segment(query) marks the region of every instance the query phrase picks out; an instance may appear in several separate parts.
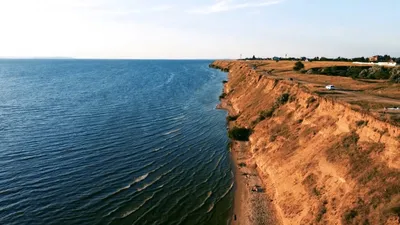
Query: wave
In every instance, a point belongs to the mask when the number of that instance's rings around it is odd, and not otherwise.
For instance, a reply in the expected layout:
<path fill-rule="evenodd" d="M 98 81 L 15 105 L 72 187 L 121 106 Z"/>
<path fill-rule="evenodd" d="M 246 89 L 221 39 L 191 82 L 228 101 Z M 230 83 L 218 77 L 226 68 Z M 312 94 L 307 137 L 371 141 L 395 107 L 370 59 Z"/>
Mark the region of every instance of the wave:
<path fill-rule="evenodd" d="M 178 167 L 175 167 L 171 169 L 159 176 L 154 180 L 152 182 L 145 184 L 140 188 L 137 189 L 138 193 L 139 192 L 146 189 L 148 187 L 152 185 L 158 181 L 159 180 L 166 175 L 170 173 Z"/>
<path fill-rule="evenodd" d="M 232 189 L 234 185 L 234 183 L 232 182 L 228 189 L 224 192 L 225 193 L 221 195 L 220 199 L 224 198 Z"/>
<path fill-rule="evenodd" d="M 136 207 L 133 209 L 129 211 L 122 214 L 120 218 L 124 218 L 132 214 L 138 210 L 142 207 L 150 200 L 154 197 L 155 193 L 152 194 L 152 195 L 148 197 L 141 203 Z"/>
<path fill-rule="evenodd" d="M 137 178 L 132 182 L 126 186 L 117 190 L 117 191 L 112 194 L 113 195 L 118 193 L 124 190 L 128 189 L 137 183 L 141 182 L 142 181 L 147 178 L 147 176 L 150 174 L 148 173 L 146 174 L 145 174 Z"/>
<path fill-rule="evenodd" d="M 211 197 L 212 193 L 212 191 L 208 191 L 206 196 L 205 199 L 203 199 L 202 203 L 191 212 L 193 212 L 197 210 L 198 209 L 200 209 L 204 204 L 205 206 L 206 201 Z"/>
<path fill-rule="evenodd" d="M 174 73 L 170 73 L 170 75 L 168 79 L 165 84 L 168 84 L 172 81 L 176 74 Z"/>
<path fill-rule="evenodd" d="M 214 206 L 214 202 L 213 204 L 212 202 L 207 211 L 207 213 L 209 213 L 213 210 Z"/>
<path fill-rule="evenodd" d="M 180 131 L 182 129 L 180 128 L 178 129 L 176 129 L 165 133 L 162 135 L 167 135 L 175 133 Z"/>

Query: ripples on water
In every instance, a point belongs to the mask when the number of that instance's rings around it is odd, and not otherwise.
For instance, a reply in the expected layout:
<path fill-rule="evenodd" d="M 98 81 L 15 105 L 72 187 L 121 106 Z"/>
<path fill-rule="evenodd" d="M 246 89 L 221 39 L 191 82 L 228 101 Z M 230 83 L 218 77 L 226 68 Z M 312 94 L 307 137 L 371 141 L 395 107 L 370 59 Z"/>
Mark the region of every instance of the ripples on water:
<path fill-rule="evenodd" d="M 225 74 L 208 68 L 209 61 L 174 61 L 52 60 L 0 60 L 0 224 L 222 224 L 226 224 L 231 209 L 233 181 L 229 156 L 226 150 L 227 140 L 225 126 L 225 112 L 215 110 Z"/>

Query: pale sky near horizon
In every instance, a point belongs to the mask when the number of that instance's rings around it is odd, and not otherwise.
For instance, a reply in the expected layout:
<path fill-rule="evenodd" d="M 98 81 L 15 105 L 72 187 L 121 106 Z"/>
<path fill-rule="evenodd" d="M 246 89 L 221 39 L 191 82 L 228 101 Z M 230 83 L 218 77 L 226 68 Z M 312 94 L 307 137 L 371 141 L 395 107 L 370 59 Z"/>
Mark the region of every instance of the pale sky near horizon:
<path fill-rule="evenodd" d="M 206 58 L 210 59 L 221 58 L 238 58 L 242 53 L 245 58 L 254 55 L 262 57 L 283 56 L 287 53 L 290 56 L 309 56 L 345 57 L 368 56 L 378 54 L 388 54 L 400 58 L 400 29 L 396 28 L 400 17 L 400 0 L 371 1 L 367 0 L 196 0 L 189 1 L 179 0 L 0 0 L 0 57 L 63 57 L 86 58 Z"/>

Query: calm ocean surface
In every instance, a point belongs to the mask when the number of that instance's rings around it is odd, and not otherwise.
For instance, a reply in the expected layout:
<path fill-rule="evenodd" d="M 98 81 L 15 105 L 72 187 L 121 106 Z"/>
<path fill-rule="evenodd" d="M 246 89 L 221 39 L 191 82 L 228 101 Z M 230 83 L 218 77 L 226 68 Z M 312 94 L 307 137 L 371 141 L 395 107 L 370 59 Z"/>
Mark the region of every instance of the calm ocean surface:
<path fill-rule="evenodd" d="M 8 225 L 35 224 L 138 224 L 226 224 L 231 212 L 233 193 L 233 175 L 228 151 L 225 118 L 226 112 L 215 109 L 222 89 L 222 80 L 226 79 L 226 74 L 208 68 L 209 61 L 151 61 L 107 60 L 0 60 L 0 224 Z"/>

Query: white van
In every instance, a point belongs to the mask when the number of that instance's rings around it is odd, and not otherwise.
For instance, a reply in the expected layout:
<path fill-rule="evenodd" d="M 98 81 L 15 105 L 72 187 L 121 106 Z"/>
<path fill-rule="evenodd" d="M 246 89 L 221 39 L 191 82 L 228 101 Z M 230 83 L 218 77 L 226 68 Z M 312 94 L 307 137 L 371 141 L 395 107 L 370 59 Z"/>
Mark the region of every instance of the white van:
<path fill-rule="evenodd" d="M 334 85 L 327 85 L 325 88 L 329 90 L 335 90 L 336 89 Z"/>

